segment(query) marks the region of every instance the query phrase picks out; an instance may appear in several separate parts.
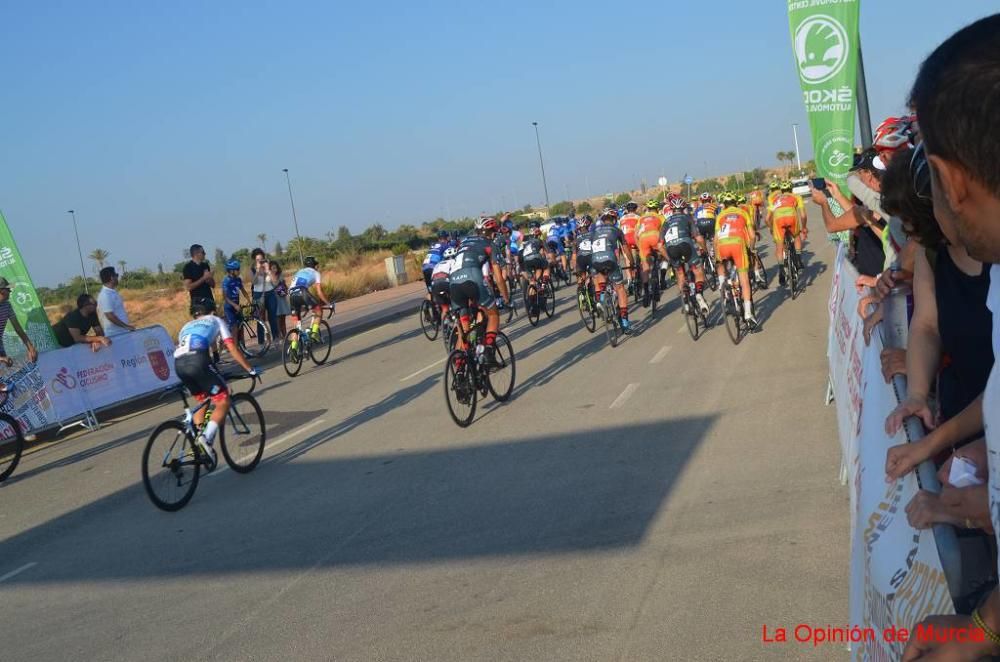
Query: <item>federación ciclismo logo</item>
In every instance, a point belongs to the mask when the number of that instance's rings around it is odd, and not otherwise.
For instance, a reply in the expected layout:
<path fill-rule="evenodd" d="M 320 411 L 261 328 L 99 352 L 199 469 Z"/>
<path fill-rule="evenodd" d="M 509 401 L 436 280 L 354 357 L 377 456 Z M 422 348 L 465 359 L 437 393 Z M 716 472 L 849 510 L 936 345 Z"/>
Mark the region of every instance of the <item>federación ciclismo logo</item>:
<path fill-rule="evenodd" d="M 814 84 L 825 82 L 837 74 L 847 62 L 850 51 L 850 46 L 846 30 L 837 20 L 827 15 L 815 15 L 802 22 L 797 29 L 794 36 L 794 48 L 801 79 L 807 83 Z"/>

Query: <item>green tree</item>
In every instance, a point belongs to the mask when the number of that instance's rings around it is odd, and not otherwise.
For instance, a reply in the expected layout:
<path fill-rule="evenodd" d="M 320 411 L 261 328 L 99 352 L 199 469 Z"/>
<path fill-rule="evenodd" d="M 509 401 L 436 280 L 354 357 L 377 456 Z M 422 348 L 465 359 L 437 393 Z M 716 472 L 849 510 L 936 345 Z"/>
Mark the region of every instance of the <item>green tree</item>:
<path fill-rule="evenodd" d="M 369 242 L 377 242 L 385 239 L 386 235 L 388 234 L 384 227 L 379 223 L 375 223 L 362 233 L 362 237 Z"/>
<path fill-rule="evenodd" d="M 568 215 L 571 212 L 575 211 L 574 204 L 570 201 L 561 201 L 551 206 L 549 210 L 549 217 Z"/>
<path fill-rule="evenodd" d="M 108 251 L 99 248 L 94 250 L 87 256 L 96 263 L 98 270 L 103 269 L 105 265 L 105 262 L 110 255 Z"/>
<path fill-rule="evenodd" d="M 157 272 L 160 276 L 164 275 L 164 270 L 162 262 L 158 262 L 160 263 L 157 263 Z"/>
<path fill-rule="evenodd" d="M 256 236 L 264 253 L 268 252 L 266 250 L 267 233 L 261 233 Z"/>
<path fill-rule="evenodd" d="M 751 181 L 756 185 L 760 185 L 766 182 L 768 175 L 767 171 L 763 169 L 758 167 L 753 170 L 751 174 Z"/>
<path fill-rule="evenodd" d="M 620 193 L 615 197 L 613 202 L 617 206 L 621 206 L 625 204 L 631 200 L 631 195 L 628 193 Z"/>
<path fill-rule="evenodd" d="M 219 248 L 214 248 L 213 269 L 216 273 L 221 274 L 224 272 L 224 265 L 226 261 L 226 257 L 224 251 Z"/>
<path fill-rule="evenodd" d="M 340 225 L 337 231 L 337 237 L 336 242 L 339 244 L 348 244 L 352 242 L 353 238 L 349 229 L 346 226 Z"/>
<path fill-rule="evenodd" d="M 117 263 L 118 266 L 120 271 L 120 275 L 123 276 L 126 274 L 126 268 L 127 262 L 124 260 L 119 260 Z"/>
<path fill-rule="evenodd" d="M 585 214 L 593 212 L 593 208 L 590 202 L 584 199 L 576 208 L 577 213 Z"/>

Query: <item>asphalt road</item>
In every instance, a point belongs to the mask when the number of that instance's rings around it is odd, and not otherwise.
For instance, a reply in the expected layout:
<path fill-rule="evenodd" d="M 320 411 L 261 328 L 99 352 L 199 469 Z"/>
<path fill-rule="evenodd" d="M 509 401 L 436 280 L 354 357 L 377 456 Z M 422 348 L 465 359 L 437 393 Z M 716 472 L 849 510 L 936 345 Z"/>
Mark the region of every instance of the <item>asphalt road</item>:
<path fill-rule="evenodd" d="M 615 349 L 582 328 L 569 288 L 561 289 L 556 316 L 532 329 L 522 317 L 509 328 L 517 359 L 517 387 L 510 403 L 488 403 L 468 430 L 455 427 L 446 411 L 442 389 L 443 348 L 423 338 L 413 315 L 336 344 L 333 362 L 289 380 L 278 367 L 257 392 L 268 422 L 270 444 L 258 469 L 246 476 L 223 470 L 203 479 L 192 502 L 180 513 L 160 513 L 147 499 L 140 482 L 139 457 L 152 426 L 181 412 L 176 401 L 32 451 L 0 491 L 0 658 L 7 660 L 660 660 L 843 659 L 843 647 L 761 643 L 762 627 L 847 624 L 848 495 L 837 481 L 839 454 L 833 409 L 825 408 L 827 301 L 833 250 L 817 239 L 807 269 L 814 280 L 795 302 L 774 285 L 758 302 L 764 329 L 735 347 L 719 326 L 694 343 L 687 333 L 672 290 L 656 319 Z"/>

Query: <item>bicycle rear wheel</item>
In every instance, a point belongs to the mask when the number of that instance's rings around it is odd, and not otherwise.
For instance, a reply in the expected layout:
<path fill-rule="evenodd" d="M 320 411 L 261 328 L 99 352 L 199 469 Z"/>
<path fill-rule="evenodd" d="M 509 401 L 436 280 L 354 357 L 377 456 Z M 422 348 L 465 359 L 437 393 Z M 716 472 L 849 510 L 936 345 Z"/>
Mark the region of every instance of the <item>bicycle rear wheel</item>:
<path fill-rule="evenodd" d="M 262 456 L 266 439 L 266 431 L 263 413 L 257 401 L 249 394 L 239 393 L 231 397 L 230 407 L 223 425 L 219 429 L 222 454 L 232 470 L 238 473 L 248 473 L 256 467 Z"/>
<path fill-rule="evenodd" d="M 305 349 L 302 344 L 302 340 L 299 329 L 291 329 L 286 335 L 283 345 L 282 358 L 284 370 L 291 377 L 295 377 L 301 370 Z"/>
<path fill-rule="evenodd" d="M 143 483 L 147 494 L 155 506 L 166 511 L 176 511 L 185 506 L 191 499 L 198 484 L 200 473 L 200 453 L 183 425 L 178 421 L 166 421 L 158 426 L 151 435 L 143 451 L 141 468 Z"/>
<path fill-rule="evenodd" d="M 495 356 L 498 367 L 491 368 L 487 376 L 488 389 L 495 399 L 502 402 L 507 401 L 510 397 L 515 383 L 516 371 L 514 352 L 508 337 L 502 332 L 498 331 L 495 342 Z"/>
<path fill-rule="evenodd" d="M 544 299 L 543 303 L 546 315 L 549 319 L 554 315 L 555 309 L 555 290 L 553 286 L 553 281 L 549 280 L 543 284 L 543 288 L 542 295 Z"/>
<path fill-rule="evenodd" d="M 6 414 L 0 414 L 0 482 L 9 477 L 18 465 L 24 448 L 25 442 L 20 426 L 14 418 Z"/>
<path fill-rule="evenodd" d="M 271 343 L 271 338 L 268 328 L 263 323 L 255 319 L 251 318 L 242 320 L 239 328 L 243 331 L 239 334 L 238 341 L 238 345 L 242 353 L 248 358 L 258 358 L 266 353 L 270 347 Z"/>
<path fill-rule="evenodd" d="M 619 338 L 621 331 L 619 320 L 618 312 L 610 302 L 605 302 L 602 304 L 604 311 L 605 330 L 611 347 L 617 347 L 619 342 Z"/>
<path fill-rule="evenodd" d="M 434 314 L 434 308 L 433 303 L 425 299 L 422 303 L 418 314 L 422 331 L 427 339 L 431 341 L 435 340 L 440 330 L 440 325 L 437 321 Z"/>
<path fill-rule="evenodd" d="M 541 312 L 539 302 L 539 298 L 537 286 L 533 283 L 528 285 L 525 291 L 525 305 L 529 322 L 533 326 L 537 326 Z"/>
<path fill-rule="evenodd" d="M 685 322 L 690 335 L 694 341 L 698 340 L 700 336 L 699 320 L 696 301 L 691 297 L 689 293 L 684 293 L 682 300 L 682 310 L 685 317 Z"/>
<path fill-rule="evenodd" d="M 320 320 L 316 334 L 311 340 L 309 347 L 310 356 L 316 365 L 320 365 L 326 362 L 330 355 L 333 341 L 330 326 L 325 320 Z"/>
<path fill-rule="evenodd" d="M 740 302 L 736 297 L 731 285 L 726 283 L 723 289 L 723 296 L 725 304 L 723 312 L 727 331 L 727 333 L 735 346 L 741 342 L 743 333 L 743 325 L 742 316 L 740 308 Z"/>
<path fill-rule="evenodd" d="M 467 353 L 460 350 L 453 350 L 446 361 L 444 381 L 444 387 L 447 407 L 450 415 L 455 423 L 461 427 L 467 427 L 472 421 L 475 413 L 478 394 L 473 374 L 475 367 L 469 364 Z"/>
<path fill-rule="evenodd" d="M 593 333 L 596 328 L 596 316 L 590 302 L 588 292 L 584 289 L 578 289 L 577 300 L 578 310 L 585 327 L 588 332 Z"/>

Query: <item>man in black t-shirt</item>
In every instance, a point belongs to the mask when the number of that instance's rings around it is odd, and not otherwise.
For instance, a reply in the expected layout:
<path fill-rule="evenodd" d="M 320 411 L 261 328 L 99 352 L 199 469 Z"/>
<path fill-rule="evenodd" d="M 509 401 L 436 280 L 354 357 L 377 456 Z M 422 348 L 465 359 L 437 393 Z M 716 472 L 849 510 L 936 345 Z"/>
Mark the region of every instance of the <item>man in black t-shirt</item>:
<path fill-rule="evenodd" d="M 110 339 L 104 336 L 103 330 L 97 316 L 97 301 L 86 293 L 77 298 L 77 308 L 68 313 L 52 327 L 55 336 L 61 347 L 70 347 L 76 344 L 90 344 L 92 349 L 96 351 L 111 344 Z M 95 335 L 88 335 L 92 328 Z"/>
<path fill-rule="evenodd" d="M 186 264 L 183 270 L 183 280 L 185 288 L 189 293 L 192 302 L 198 299 L 207 299 L 214 300 L 213 288 L 215 284 L 214 278 L 211 272 L 211 267 L 205 259 L 206 255 L 204 248 L 198 244 L 193 244 L 190 248 L 191 261 Z"/>

